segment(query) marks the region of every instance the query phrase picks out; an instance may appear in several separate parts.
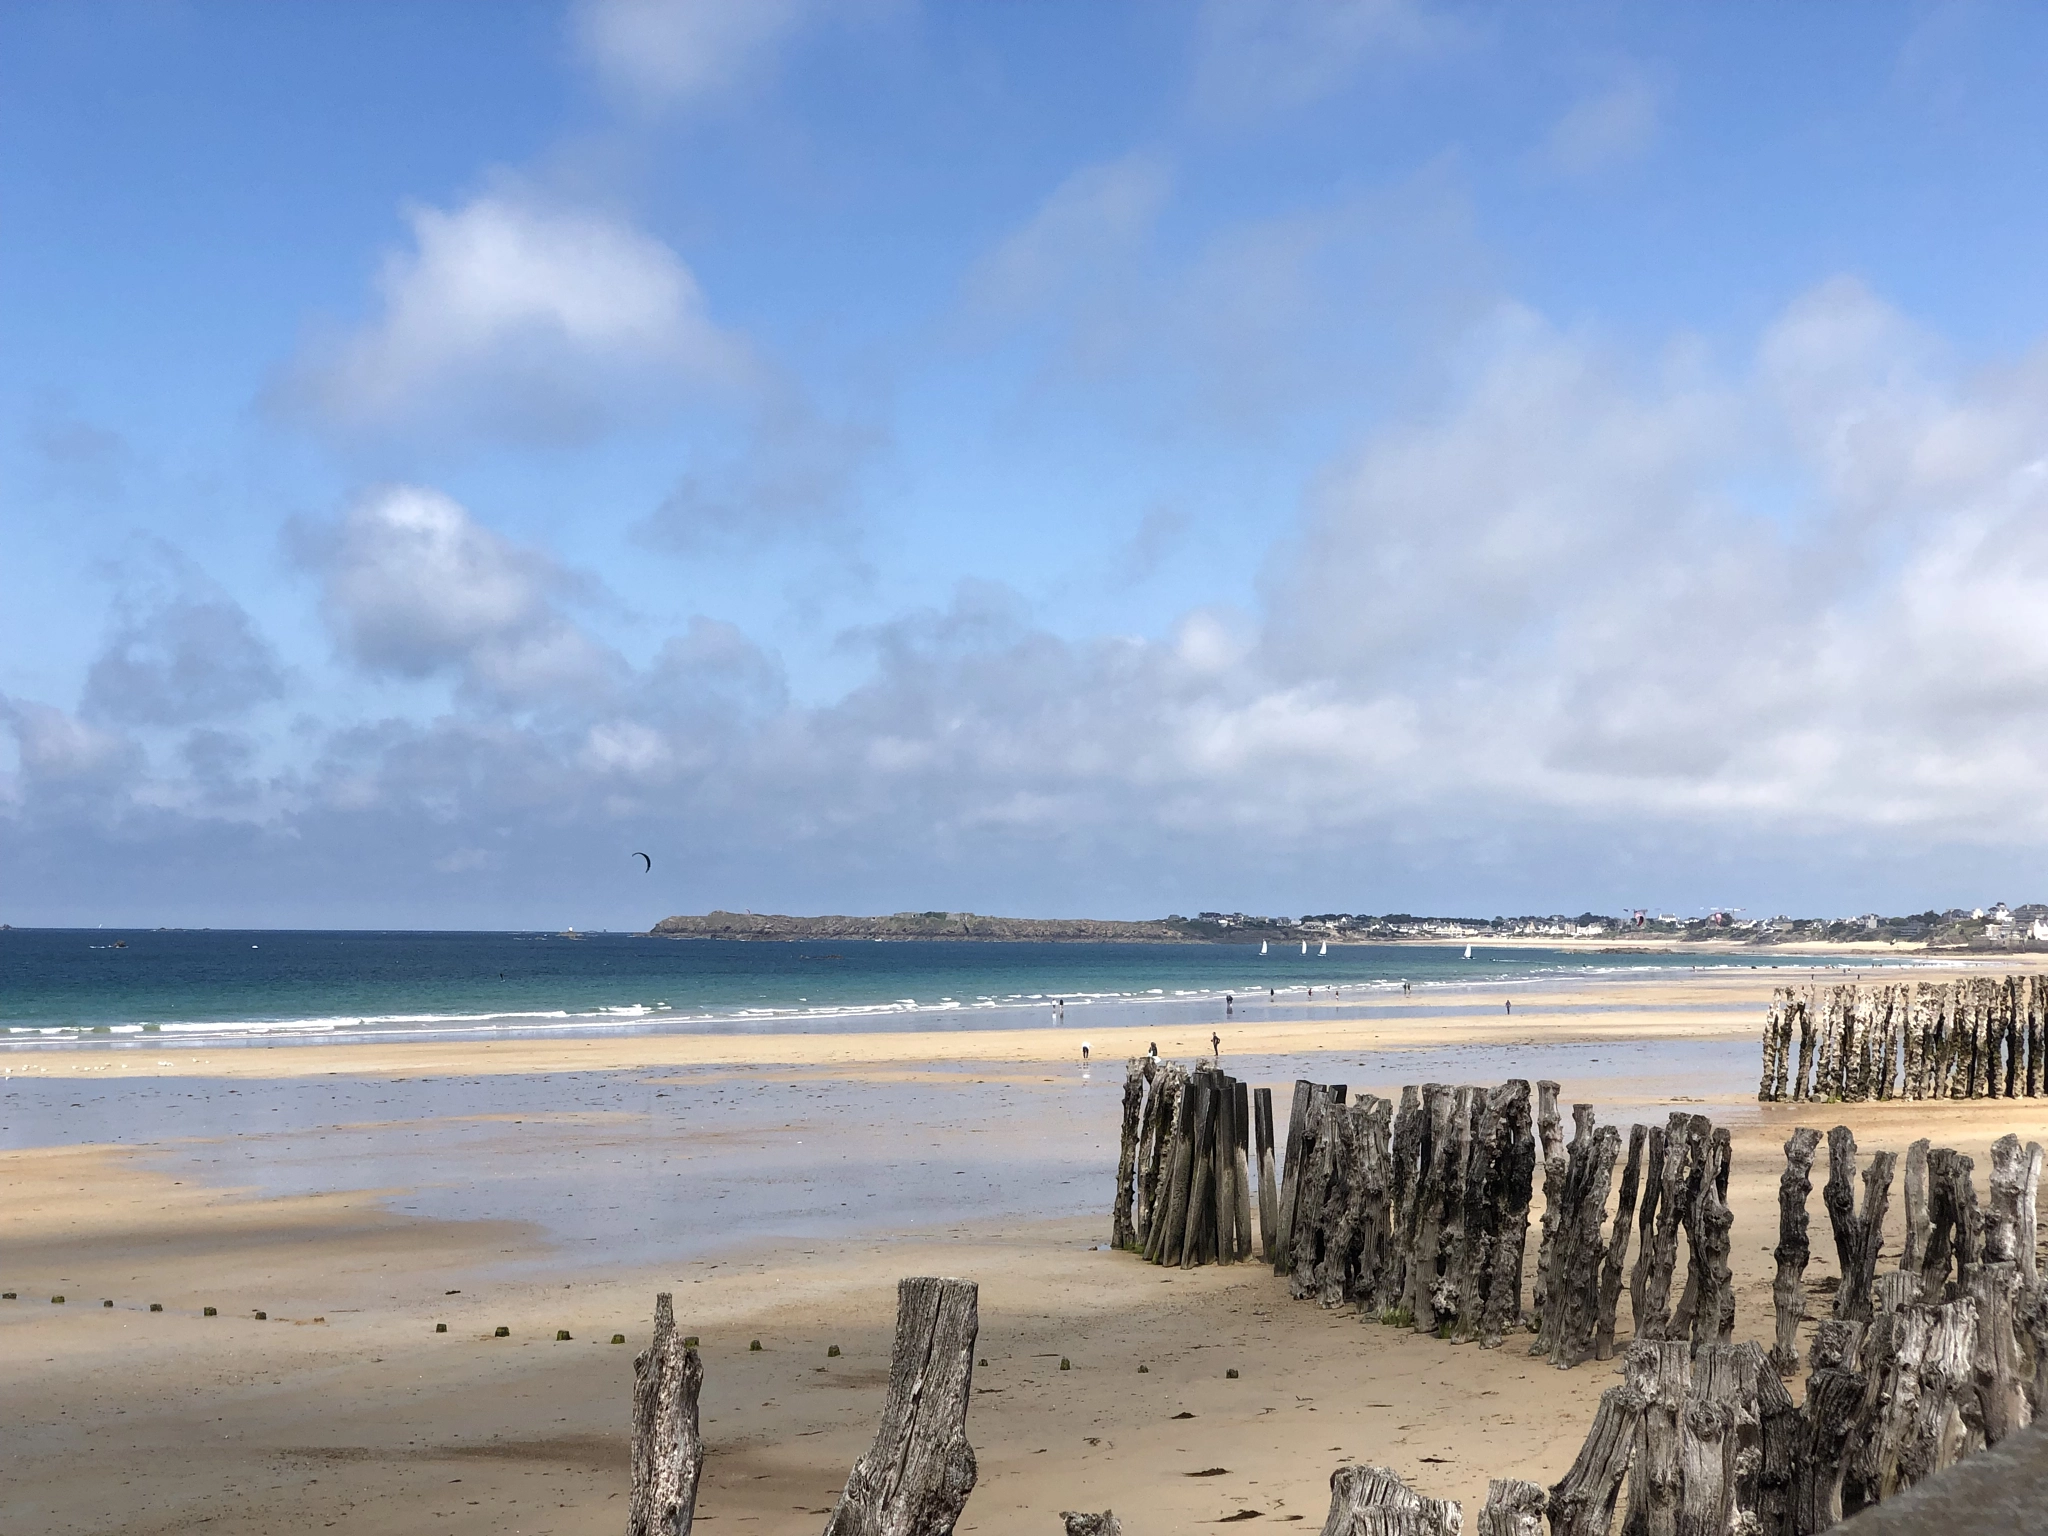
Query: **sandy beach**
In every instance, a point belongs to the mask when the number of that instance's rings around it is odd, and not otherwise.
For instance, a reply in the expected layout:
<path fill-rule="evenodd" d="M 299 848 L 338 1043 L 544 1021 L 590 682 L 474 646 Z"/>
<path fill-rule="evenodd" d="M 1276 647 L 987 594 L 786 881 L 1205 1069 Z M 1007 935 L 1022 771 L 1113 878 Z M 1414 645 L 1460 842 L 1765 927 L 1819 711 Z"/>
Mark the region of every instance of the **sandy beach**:
<path fill-rule="evenodd" d="M 623 1523 L 631 1356 L 647 1335 L 655 1290 L 674 1290 L 679 1324 L 702 1337 L 708 1453 L 700 1522 L 814 1533 L 875 1425 L 899 1275 L 943 1272 L 981 1283 L 981 1348 L 969 1428 L 981 1471 L 963 1530 L 1046 1533 L 1064 1509 L 1117 1507 L 1136 1533 L 1225 1521 L 1320 1522 L 1330 1469 L 1347 1458 L 1390 1464 L 1420 1490 L 1480 1503 L 1489 1475 L 1554 1481 L 1571 1461 L 1611 1367 L 1554 1372 L 1514 1345 L 1484 1353 L 1301 1304 L 1262 1266 L 1167 1272 L 1106 1248 L 1122 1058 L 1152 1041 L 1065 1030 L 722 1036 L 185 1051 L 55 1051 L 9 1060 L 0 1141 L 8 1197 L 0 1211 L 0 1396 L 9 1532 L 615 1532 Z M 1383 1092 L 1404 1082 L 1551 1076 L 1615 1124 L 1690 1107 L 1733 1129 L 1737 1336 L 1767 1337 L 1779 1144 L 1795 1123 L 1852 1125 L 1866 1150 L 1928 1136 L 1978 1157 L 2004 1131 L 2048 1140 L 2048 1102 L 1758 1106 L 1756 1034 L 1770 989 L 1796 976 L 1718 971 L 1646 981 L 1602 980 L 1504 1000 L 1495 992 L 1251 1024 L 1232 1018 L 1154 1035 L 1163 1056 L 1192 1058 L 1221 1033 L 1226 1066 L 1284 1099 L 1296 1075 Z M 1817 1190 L 1811 1282 L 1836 1272 Z"/>

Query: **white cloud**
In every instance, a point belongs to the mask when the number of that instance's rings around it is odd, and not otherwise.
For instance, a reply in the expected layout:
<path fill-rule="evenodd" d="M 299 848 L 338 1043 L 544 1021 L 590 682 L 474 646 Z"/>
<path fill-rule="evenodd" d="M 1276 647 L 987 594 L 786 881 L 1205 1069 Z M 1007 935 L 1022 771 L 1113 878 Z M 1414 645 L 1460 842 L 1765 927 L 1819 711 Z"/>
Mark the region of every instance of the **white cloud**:
<path fill-rule="evenodd" d="M 573 29 L 580 51 L 609 87 L 643 107 L 697 103 L 728 95 L 762 69 L 813 8 L 802 0 L 580 0 L 573 13 Z"/>
<path fill-rule="evenodd" d="M 1171 190 L 1171 169 L 1154 155 L 1137 153 L 1076 171 L 1052 192 L 1029 220 L 1003 238 L 976 266 L 967 283 L 970 305 L 995 315 L 1007 315 L 1070 295 L 1076 287 L 1094 287 L 1129 261 L 1147 241 Z"/>
<path fill-rule="evenodd" d="M 695 277 L 670 248 L 626 223 L 588 210 L 552 207 L 524 196 L 491 194 L 449 211 L 424 206 L 411 208 L 412 248 L 388 255 L 377 280 L 378 312 L 362 329 L 311 347 L 288 372 L 280 392 L 285 401 L 332 429 L 413 435 L 451 430 L 555 441 L 585 439 L 620 417 L 639 415 L 692 391 L 715 396 L 750 388 L 756 369 L 744 341 L 712 323 Z"/>
<path fill-rule="evenodd" d="M 1660 105 L 1656 91 L 1649 81 L 1632 71 L 1611 84 L 1576 101 L 1553 126 L 1543 143 L 1538 159 L 1551 172 L 1570 177 L 1585 177 L 1641 157 L 1653 143 L 1659 127 Z"/>
<path fill-rule="evenodd" d="M 564 617 L 557 600 L 576 583 L 547 557 L 514 544 L 477 522 L 454 500 L 431 490 L 397 485 L 366 497 L 352 506 L 335 529 L 301 535 L 304 557 L 322 574 L 325 611 L 345 654 L 369 672 L 413 679 L 451 672 L 473 693 L 521 706 L 602 688 L 615 671 L 616 658 Z"/>
<path fill-rule="evenodd" d="M 1790 306 L 1737 365 L 1711 369 L 1686 345 L 1643 358 L 1510 307 L 1470 340 L 1465 383 L 1437 407 L 1383 427 L 1327 472 L 1295 538 L 1273 553 L 1258 614 L 1197 610 L 1164 639 L 1063 638 L 1041 629 L 1015 594 L 987 583 L 847 639 L 868 671 L 842 699 L 794 703 L 774 662 L 733 626 L 698 620 L 644 669 L 627 668 L 566 616 L 569 577 L 441 497 L 415 488 L 366 499 L 331 534 L 317 560 L 344 651 L 368 669 L 401 677 L 447 676 L 468 707 L 419 723 L 352 724 L 332 731 L 300 779 L 272 787 L 279 825 L 314 838 L 371 828 L 385 857 L 419 864 L 459 849 L 555 837 L 608 847 L 623 828 L 665 827 L 717 869 L 796 904 L 884 904 L 921 880 L 1014 905 L 1062 905 L 1118 888 L 1144 904 L 1171 902 L 1207 880 L 1239 890 L 1242 871 L 1356 871 L 1361 886 L 1403 903 L 1430 866 L 1497 875 L 1506 890 L 1553 892 L 1622 873 L 1685 885 L 1709 866 L 1775 892 L 1816 892 L 1861 860 L 1916 904 L 1960 870 L 2028 872 L 2048 845 L 2048 347 L 1989 371 L 1962 369 L 1858 283 L 1825 283 Z M 141 803 L 132 747 L 90 725 L 35 706 L 10 707 L 24 767 L 5 793 L 27 806 L 29 779 L 101 785 L 91 803 Z M 1397 883 L 1364 884 L 1392 858 Z"/>

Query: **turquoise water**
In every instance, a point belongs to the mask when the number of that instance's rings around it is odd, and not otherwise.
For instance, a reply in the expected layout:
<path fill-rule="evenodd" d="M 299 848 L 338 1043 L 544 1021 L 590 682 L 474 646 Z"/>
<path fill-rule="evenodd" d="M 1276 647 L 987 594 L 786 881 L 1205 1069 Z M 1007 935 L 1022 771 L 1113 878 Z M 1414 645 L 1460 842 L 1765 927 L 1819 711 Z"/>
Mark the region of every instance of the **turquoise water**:
<path fill-rule="evenodd" d="M 8 1046 L 147 1043 L 155 1036 L 219 1042 L 601 1032 L 972 1028 L 1181 1021 L 1215 1014 L 1228 996 L 1237 1016 L 1275 1018 L 1310 1002 L 1408 1008 L 1475 987 L 1535 989 L 1591 974 L 1653 974 L 1695 969 L 1814 968 L 1813 959 L 1508 949 L 1350 945 L 1317 949 L 1200 944 L 676 941 L 619 934 L 220 931 L 0 930 L 0 1040 Z"/>

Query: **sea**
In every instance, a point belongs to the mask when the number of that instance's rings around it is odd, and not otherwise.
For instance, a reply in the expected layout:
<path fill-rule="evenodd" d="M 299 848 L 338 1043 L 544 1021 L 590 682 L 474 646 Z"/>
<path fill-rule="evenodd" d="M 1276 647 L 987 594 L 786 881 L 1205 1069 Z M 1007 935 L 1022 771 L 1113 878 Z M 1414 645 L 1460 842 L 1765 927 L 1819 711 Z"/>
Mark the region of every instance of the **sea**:
<path fill-rule="evenodd" d="M 1802 955 L 1567 950 L 1471 945 L 1272 944 L 1211 944 L 675 940 L 623 933 L 0 929 L 0 1052 L 137 1048 L 179 1041 L 213 1046 L 608 1034 L 927 1030 L 1179 1023 L 1211 1018 L 1222 1005 L 1245 1020 L 1330 1016 L 1330 1006 L 1388 1016 L 1428 1012 L 1476 989 L 1539 993 L 1597 976 L 1651 978 L 1680 971 L 1845 969 Z"/>

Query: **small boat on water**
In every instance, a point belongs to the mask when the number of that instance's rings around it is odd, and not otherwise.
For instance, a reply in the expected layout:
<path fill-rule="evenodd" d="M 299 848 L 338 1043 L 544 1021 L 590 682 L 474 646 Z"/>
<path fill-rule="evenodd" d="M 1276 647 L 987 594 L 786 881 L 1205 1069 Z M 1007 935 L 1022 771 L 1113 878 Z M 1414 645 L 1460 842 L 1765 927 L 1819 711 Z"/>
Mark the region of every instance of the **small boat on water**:
<path fill-rule="evenodd" d="M 1307 954 L 1307 945 L 1305 940 L 1301 942 L 1301 954 L 1306 957 Z"/>
<path fill-rule="evenodd" d="M 1320 946 L 1318 953 L 1318 957 L 1326 957 L 1328 948 L 1327 941 L 1323 941 Z"/>
<path fill-rule="evenodd" d="M 1472 947 L 1468 944 L 1464 950 L 1464 958 L 1468 960 L 1472 958 Z"/>
<path fill-rule="evenodd" d="M 1268 953 L 1268 942 L 1262 939 L 1260 954 L 1263 956 Z"/>

